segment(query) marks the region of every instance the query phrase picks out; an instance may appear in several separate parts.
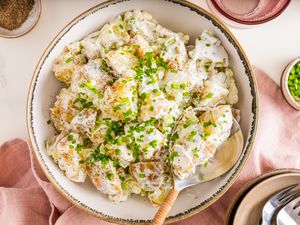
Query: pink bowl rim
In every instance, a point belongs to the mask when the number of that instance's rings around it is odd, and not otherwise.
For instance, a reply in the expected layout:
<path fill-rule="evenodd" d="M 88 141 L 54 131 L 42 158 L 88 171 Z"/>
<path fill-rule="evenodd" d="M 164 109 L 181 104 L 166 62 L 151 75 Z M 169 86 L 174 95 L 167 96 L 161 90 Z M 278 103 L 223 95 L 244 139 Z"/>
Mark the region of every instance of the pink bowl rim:
<path fill-rule="evenodd" d="M 215 1 L 216 0 L 210 0 L 213 6 L 219 12 L 224 16 L 231 20 L 240 24 L 251 25 L 255 25 L 265 23 L 270 21 L 274 19 L 280 15 L 288 6 L 290 4 L 291 0 L 288 0 L 282 7 L 279 11 L 270 17 L 261 20 L 255 21 L 251 21 L 239 19 L 232 16 L 223 10 Z"/>

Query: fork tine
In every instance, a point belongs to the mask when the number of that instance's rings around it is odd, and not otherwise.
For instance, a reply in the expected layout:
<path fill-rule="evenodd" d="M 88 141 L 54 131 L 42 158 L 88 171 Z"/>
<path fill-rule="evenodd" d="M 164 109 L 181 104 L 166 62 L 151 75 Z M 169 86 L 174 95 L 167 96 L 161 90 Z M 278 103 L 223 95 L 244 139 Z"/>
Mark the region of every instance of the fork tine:
<path fill-rule="evenodd" d="M 295 191 L 290 193 L 285 197 L 281 200 L 280 200 L 283 205 L 284 203 L 284 205 L 288 203 L 292 200 L 300 196 L 300 191 L 298 190 L 299 191 Z"/>
<path fill-rule="evenodd" d="M 274 197 L 276 196 L 280 202 L 283 198 L 285 198 L 287 194 L 289 194 L 291 190 L 300 185 L 296 184 L 293 184 L 295 185 L 292 185 L 284 189 L 274 196 Z"/>
<path fill-rule="evenodd" d="M 298 198 L 293 199 L 288 205 L 294 208 L 298 203 L 299 205 L 300 199 L 300 197 L 296 197 Z"/>
<path fill-rule="evenodd" d="M 300 224 L 300 215 L 299 217 L 300 209 L 300 197 L 298 197 L 294 199 L 289 203 L 282 208 L 279 212 L 277 216 L 277 224 L 282 225 L 287 224 L 292 225 L 296 225 Z"/>
<path fill-rule="evenodd" d="M 290 186 L 289 186 L 281 191 L 270 198 L 264 206 L 263 208 L 262 215 L 262 224 L 271 224 L 271 222 L 274 217 L 281 209 L 295 198 L 299 197 L 300 195 L 300 184 L 294 184 Z M 283 223 L 277 223 L 280 225 Z"/>

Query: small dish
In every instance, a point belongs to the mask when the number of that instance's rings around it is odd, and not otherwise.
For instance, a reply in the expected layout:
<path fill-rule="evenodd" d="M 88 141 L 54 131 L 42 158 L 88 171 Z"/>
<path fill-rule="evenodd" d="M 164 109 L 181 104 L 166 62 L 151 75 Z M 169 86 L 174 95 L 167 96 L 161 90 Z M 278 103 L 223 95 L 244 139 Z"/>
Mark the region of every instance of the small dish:
<path fill-rule="evenodd" d="M 233 225 L 254 225 L 259 224 L 261 214 L 263 207 L 269 198 L 281 190 L 291 185 L 295 184 L 300 183 L 300 173 L 286 173 L 273 176 L 264 180 L 258 184 L 248 192 L 241 202 L 237 210 L 233 221 Z"/>
<path fill-rule="evenodd" d="M 232 225 L 235 215 L 235 213 L 246 195 L 258 184 L 263 181 L 267 179 L 281 174 L 292 173 L 299 173 L 300 171 L 300 170 L 294 169 L 277 169 L 262 174 L 253 179 L 243 186 L 240 190 L 235 196 L 231 204 L 226 213 L 226 216 L 225 225 Z"/>
<path fill-rule="evenodd" d="M 294 66 L 299 62 L 300 62 L 300 57 L 297 57 L 297 58 L 290 62 L 285 69 L 282 74 L 281 82 L 281 86 L 282 92 L 285 98 L 290 105 L 294 108 L 298 110 L 300 110 L 300 102 L 297 102 L 293 97 L 290 92 L 288 85 L 288 79 L 291 71 Z"/>
<path fill-rule="evenodd" d="M 265 23 L 274 19 L 280 15 L 287 7 L 291 1 L 289 0 L 276 0 L 272 1 L 264 0 L 248 1 L 241 3 L 241 1 L 209 0 L 206 1 L 211 11 L 219 17 L 227 24 L 233 27 L 238 28 L 249 28 L 259 24 Z"/>
<path fill-rule="evenodd" d="M 40 17 L 42 8 L 41 0 L 35 0 L 34 3 L 32 10 L 30 12 L 28 17 L 21 26 L 13 30 L 8 30 L 1 27 L 0 28 L 0 37 L 7 38 L 16 38 L 24 35 L 34 28 L 38 21 Z"/>

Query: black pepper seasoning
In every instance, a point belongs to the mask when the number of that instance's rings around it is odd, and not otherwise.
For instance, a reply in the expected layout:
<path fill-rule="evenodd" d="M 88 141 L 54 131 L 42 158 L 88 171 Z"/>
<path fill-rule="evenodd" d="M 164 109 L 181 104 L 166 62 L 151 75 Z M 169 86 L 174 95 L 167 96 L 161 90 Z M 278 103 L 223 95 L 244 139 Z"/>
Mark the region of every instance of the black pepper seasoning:
<path fill-rule="evenodd" d="M 21 26 L 25 21 L 28 17 L 30 12 L 32 9 L 34 4 L 34 0 L 0 0 L 0 25 L 1 27 L 9 30 L 13 30 Z"/>

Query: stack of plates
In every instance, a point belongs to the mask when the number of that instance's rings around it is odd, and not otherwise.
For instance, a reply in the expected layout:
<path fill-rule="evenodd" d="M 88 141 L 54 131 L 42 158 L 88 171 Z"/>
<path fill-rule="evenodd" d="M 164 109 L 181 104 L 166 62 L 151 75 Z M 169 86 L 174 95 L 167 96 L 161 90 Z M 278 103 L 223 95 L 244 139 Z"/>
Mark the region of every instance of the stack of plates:
<path fill-rule="evenodd" d="M 300 183 L 300 170 L 294 169 L 279 169 L 264 174 L 256 178 L 245 186 L 238 194 L 231 205 L 228 211 L 227 216 L 226 224 L 231 225 L 255 225 L 259 224 L 263 207 L 270 197 L 271 197 L 277 193 L 281 190 L 293 184 Z"/>

